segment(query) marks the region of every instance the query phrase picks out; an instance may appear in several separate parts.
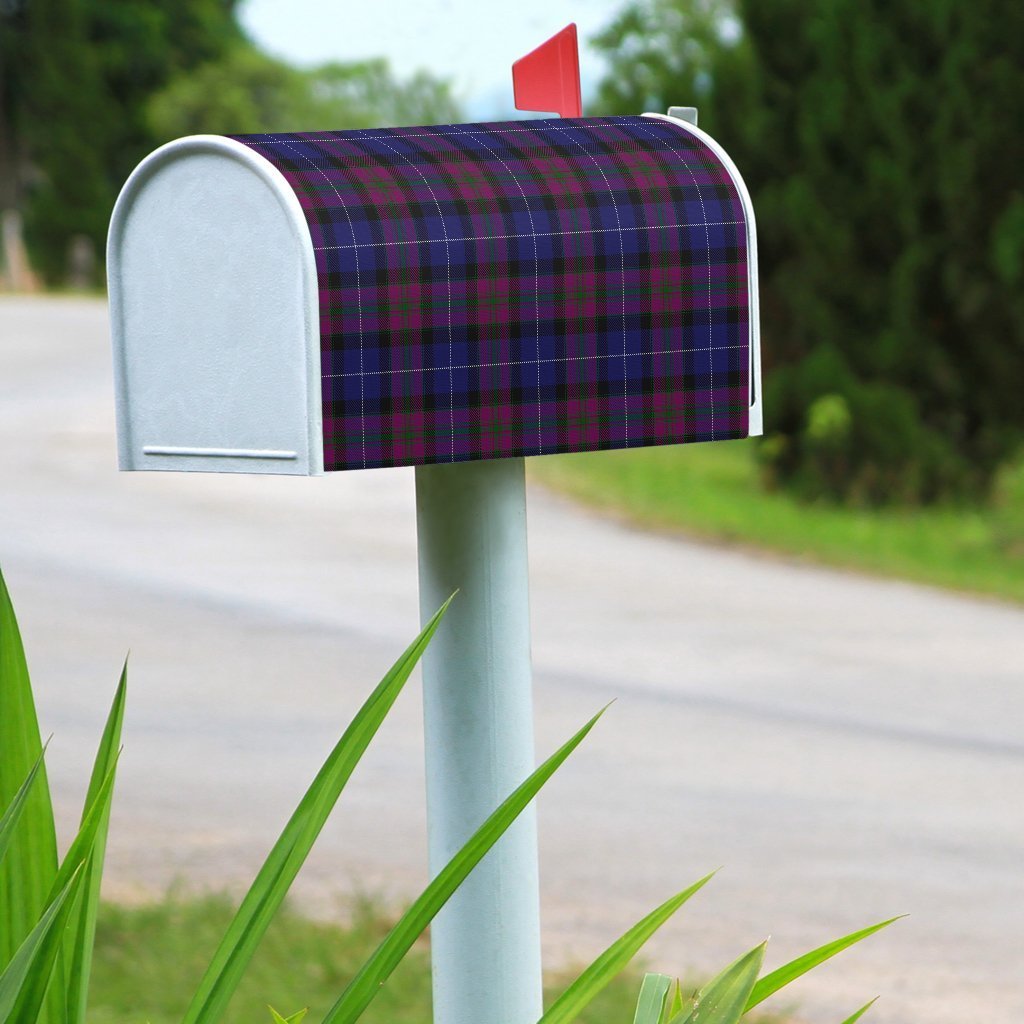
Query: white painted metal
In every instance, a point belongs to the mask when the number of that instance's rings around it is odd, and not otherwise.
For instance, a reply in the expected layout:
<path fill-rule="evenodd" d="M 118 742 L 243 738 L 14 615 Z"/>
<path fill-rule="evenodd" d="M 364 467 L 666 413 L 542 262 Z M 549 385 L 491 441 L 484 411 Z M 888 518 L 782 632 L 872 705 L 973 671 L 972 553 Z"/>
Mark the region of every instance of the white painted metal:
<path fill-rule="evenodd" d="M 672 112 L 681 108 L 670 107 L 670 115 L 646 112 L 643 116 L 672 122 L 702 140 L 720 159 L 733 180 L 745 213 L 748 257 L 749 306 L 751 322 L 750 367 L 751 401 L 749 409 L 749 421 L 748 436 L 759 436 L 763 434 L 763 418 L 760 339 L 759 293 L 758 288 L 756 225 L 752 201 L 748 190 L 737 168 L 729 155 L 716 140 L 696 126 L 696 119 L 692 122 L 684 117 L 670 116 Z"/>
<path fill-rule="evenodd" d="M 683 120 L 696 126 L 698 125 L 698 108 L 691 106 L 670 106 L 668 110 L 668 118 Z"/>
<path fill-rule="evenodd" d="M 456 589 L 460 591 L 425 656 L 423 665 L 430 872 L 436 873 L 490 813 L 534 768 L 524 459 L 513 459 L 416 467 L 421 617 L 425 622 Z M 535 1024 L 542 1010 L 537 844 L 535 817 L 531 806 L 474 871 L 436 919 L 432 927 L 434 1024 Z"/>
<path fill-rule="evenodd" d="M 108 243 L 108 270 L 112 323 L 120 468 L 308 475 L 323 472 L 317 275 L 308 227 L 297 198 L 283 176 L 272 164 L 234 140 L 215 136 L 193 136 L 165 145 L 146 158 L 131 175 L 115 206 Z"/>

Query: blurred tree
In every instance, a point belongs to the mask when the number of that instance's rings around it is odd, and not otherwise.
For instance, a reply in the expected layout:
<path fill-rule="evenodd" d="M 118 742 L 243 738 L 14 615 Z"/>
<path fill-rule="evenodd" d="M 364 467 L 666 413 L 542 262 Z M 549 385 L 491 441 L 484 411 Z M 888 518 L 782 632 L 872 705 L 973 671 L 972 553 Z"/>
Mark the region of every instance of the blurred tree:
<path fill-rule="evenodd" d="M 190 133 L 235 134 L 251 131 L 279 132 L 291 129 L 297 119 L 307 125 L 308 89 L 302 72 L 243 43 L 234 47 L 219 61 L 208 62 L 191 72 L 178 76 L 150 98 L 147 109 L 147 117 L 152 135 L 161 143 Z"/>
<path fill-rule="evenodd" d="M 51 283 L 67 278 L 69 243 L 87 238 L 101 252 L 110 212 L 119 188 L 136 163 L 159 143 L 190 132 L 236 133 L 455 121 L 461 116 L 446 83 L 421 72 L 400 83 L 383 60 L 327 65 L 306 72 L 257 51 L 244 37 L 234 17 L 239 0 L 0 0 L 0 209 L 22 209 L 33 263 Z"/>
<path fill-rule="evenodd" d="M 16 147 L 22 103 L 19 96 L 20 74 L 19 45 L 24 34 L 25 13 L 23 3 L 18 0 L 0 0 L 0 211 L 16 209 L 19 203 L 20 168 Z"/>
<path fill-rule="evenodd" d="M 112 202 L 127 173 L 152 144 L 144 111 L 149 96 L 176 73 L 211 59 L 241 35 L 233 16 L 238 0 L 0 0 L 0 207 L 23 209 L 32 261 L 49 281 L 64 278 L 69 239 L 83 234 L 101 249 Z"/>
<path fill-rule="evenodd" d="M 384 59 L 347 63 L 332 63 L 308 70 L 297 69 L 244 44 L 233 47 L 225 57 L 176 78 L 150 100 L 148 111 L 150 130 L 161 141 L 193 133 L 238 134 L 438 123 L 458 121 L 461 115 L 447 83 L 420 71 L 405 82 L 396 81 Z"/>
<path fill-rule="evenodd" d="M 813 0 L 651 0 L 630 5 L 597 41 L 612 63 L 598 99 L 605 112 L 623 113 L 693 102 L 701 107 L 701 123 L 730 149 L 752 190 L 758 222 L 764 349 L 769 372 L 766 402 L 769 436 L 760 449 L 772 476 L 811 496 L 823 494 L 863 502 L 931 500 L 942 496 L 985 493 L 996 469 L 1024 438 L 1024 405 L 1018 395 L 1024 371 L 1024 147 L 1020 112 L 1024 95 L 1024 6 L 1007 0 Z"/>
<path fill-rule="evenodd" d="M 462 121 L 465 117 L 459 104 L 452 95 L 450 83 L 422 70 L 414 72 L 406 81 L 395 81 L 386 59 L 376 59 L 349 63 L 329 63 L 307 73 L 310 95 L 317 109 L 310 113 L 320 121 L 312 126 L 319 129 L 332 119 L 343 127 L 359 127 L 443 124 Z"/>

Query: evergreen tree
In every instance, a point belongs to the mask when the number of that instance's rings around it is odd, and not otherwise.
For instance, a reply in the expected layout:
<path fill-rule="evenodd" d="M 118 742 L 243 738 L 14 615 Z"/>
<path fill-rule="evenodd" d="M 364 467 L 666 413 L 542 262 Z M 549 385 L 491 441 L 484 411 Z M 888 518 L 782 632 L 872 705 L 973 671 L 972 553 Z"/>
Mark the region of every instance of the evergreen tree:
<path fill-rule="evenodd" d="M 1024 374 L 1024 200 L 1020 172 L 1024 156 L 1021 109 L 1024 92 L 1024 7 L 1004 0 L 929 0 L 742 0 L 737 4 L 656 0 L 629 8 L 599 40 L 613 60 L 600 98 L 606 110 L 665 109 L 667 104 L 697 102 L 704 126 L 733 154 L 752 192 L 758 224 L 768 433 L 761 452 L 772 475 L 811 496 L 825 494 L 865 502 L 916 500 L 985 492 L 997 467 L 1024 439 L 1024 406 L 1017 393 Z"/>
<path fill-rule="evenodd" d="M 51 282 L 63 279 L 69 238 L 83 234 L 101 252 L 113 199 L 131 168 L 153 144 L 144 109 L 150 96 L 175 74 L 213 58 L 241 35 L 233 17 L 237 0 L 0 0 L 0 171 L 0 204 L 24 211 L 30 251 L 37 269 Z"/>
<path fill-rule="evenodd" d="M 246 44 L 234 47 L 225 57 L 176 78 L 151 99 L 148 110 L 151 131 L 160 142 L 193 133 L 243 134 L 263 132 L 311 131 L 457 122 L 463 116 L 446 83 L 421 70 L 405 82 L 396 81 L 385 59 L 328 64 L 308 70 L 295 68 Z"/>
<path fill-rule="evenodd" d="M 238 0 L 0 0 L 0 209 L 22 210 L 34 266 L 51 283 L 65 279 L 69 240 L 84 235 L 101 254 L 111 210 L 121 185 L 141 158 L 158 145 L 180 135 L 201 132 L 239 133 L 454 121 L 460 116 L 447 83 L 421 72 L 399 83 L 384 60 L 325 65 L 306 72 L 263 54 L 245 39 L 234 18 Z"/>

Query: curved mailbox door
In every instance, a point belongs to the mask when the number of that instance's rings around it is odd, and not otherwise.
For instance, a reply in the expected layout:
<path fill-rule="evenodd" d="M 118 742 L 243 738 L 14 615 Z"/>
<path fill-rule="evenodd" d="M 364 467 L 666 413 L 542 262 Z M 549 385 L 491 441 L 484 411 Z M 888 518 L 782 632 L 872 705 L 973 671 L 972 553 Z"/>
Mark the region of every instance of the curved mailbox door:
<path fill-rule="evenodd" d="M 322 472 L 322 446 L 317 279 L 308 227 L 294 192 L 274 166 L 228 138 L 196 136 L 174 142 L 154 152 L 132 173 L 115 206 L 108 243 L 108 271 L 113 339 L 120 465 L 122 469 L 311 474 Z"/>

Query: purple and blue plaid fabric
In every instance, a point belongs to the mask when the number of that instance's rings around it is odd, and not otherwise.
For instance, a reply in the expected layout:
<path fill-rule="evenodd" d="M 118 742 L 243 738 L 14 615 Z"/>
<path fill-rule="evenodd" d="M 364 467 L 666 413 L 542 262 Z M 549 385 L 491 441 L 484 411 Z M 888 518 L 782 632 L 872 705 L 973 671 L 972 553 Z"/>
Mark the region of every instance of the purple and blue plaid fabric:
<path fill-rule="evenodd" d="M 329 470 L 429 463 L 736 438 L 748 434 L 750 320 L 745 214 L 731 175 L 704 142 L 671 122 L 634 116 L 235 137 L 278 167 L 293 188 L 308 219 L 319 275 L 325 469 Z"/>

